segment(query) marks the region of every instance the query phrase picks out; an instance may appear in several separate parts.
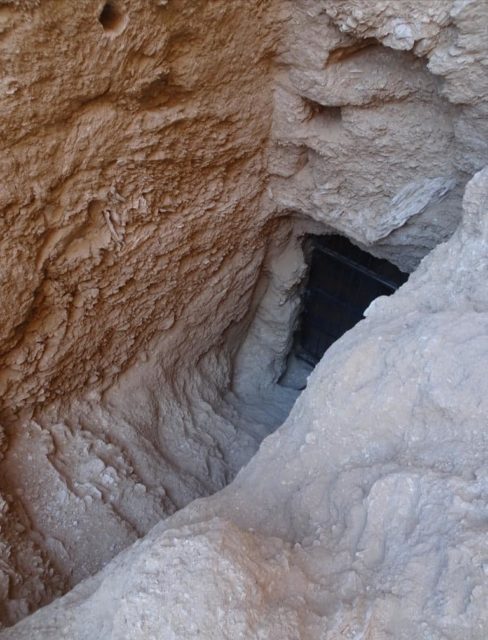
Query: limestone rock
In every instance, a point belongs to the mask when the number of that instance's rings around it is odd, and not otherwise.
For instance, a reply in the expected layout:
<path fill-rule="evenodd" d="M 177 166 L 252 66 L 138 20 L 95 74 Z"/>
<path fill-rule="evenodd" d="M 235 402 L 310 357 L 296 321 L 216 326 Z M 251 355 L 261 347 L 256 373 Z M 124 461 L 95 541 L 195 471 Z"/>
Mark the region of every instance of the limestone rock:
<path fill-rule="evenodd" d="M 63 1 L 11 0 L 0 6 L 2 184 L 0 188 L 0 379 L 1 409 L 0 584 L 2 625 L 4 640 L 88 640 L 225 638 L 331 640 L 348 637 L 485 640 L 488 634 L 486 565 L 487 447 L 486 443 L 488 326 L 487 255 L 488 151 L 488 5 L 474 0 L 273 0 Z M 342 233 L 361 247 L 414 273 L 394 296 L 373 302 L 364 320 L 328 350 L 286 419 L 298 393 L 279 384 L 300 308 L 300 293 L 307 269 L 301 241 L 306 234 Z"/>
<path fill-rule="evenodd" d="M 486 577 L 486 479 L 487 439 L 484 427 L 488 394 L 484 363 L 487 355 L 488 297 L 485 285 L 488 262 L 486 256 L 488 168 L 467 187 L 464 223 L 449 242 L 437 248 L 395 296 L 377 301 L 362 322 L 327 352 L 285 424 L 264 442 L 261 449 L 230 487 L 212 498 L 194 503 L 154 528 L 144 540 L 116 558 L 102 573 L 76 587 L 71 593 L 1 635 L 7 640 L 62 638 L 89 639 L 97 631 L 105 638 L 181 638 L 212 637 L 218 625 L 218 637 L 337 639 L 345 634 L 383 639 L 420 637 L 483 638 L 488 628 L 485 603 L 488 593 Z"/>

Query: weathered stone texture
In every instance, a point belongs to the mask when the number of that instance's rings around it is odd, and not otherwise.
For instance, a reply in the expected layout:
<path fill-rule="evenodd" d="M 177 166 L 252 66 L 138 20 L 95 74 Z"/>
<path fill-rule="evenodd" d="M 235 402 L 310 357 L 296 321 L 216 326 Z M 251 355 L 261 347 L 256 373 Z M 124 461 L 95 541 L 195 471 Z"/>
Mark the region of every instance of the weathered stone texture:
<path fill-rule="evenodd" d="M 282 206 L 299 211 L 346 235 L 376 254 L 390 259 L 409 272 L 441 240 L 448 239 L 458 224 L 464 186 L 471 176 L 488 162 L 486 139 L 486 77 L 483 73 L 487 44 L 479 37 L 488 20 L 487 9 L 478 3 L 429 3 L 429 7 L 407 2 L 318 2 L 305 0 L 290 6 L 293 19 L 282 59 L 288 71 L 279 78 L 273 135 L 279 160 L 271 168 L 277 177 L 272 184 L 274 197 Z"/>
<path fill-rule="evenodd" d="M 224 331 L 245 316 L 272 228 L 265 226 L 273 208 L 261 200 L 266 178 L 266 147 L 273 106 L 270 70 L 278 30 L 268 2 L 115 2 L 116 17 L 101 25 L 102 2 L 48 1 L 40 3 L 10 3 L 0 8 L 2 72 L 0 226 L 0 413 L 10 444 L 2 466 L 3 486 L 23 527 L 16 535 L 39 556 L 19 564 L 5 547 L 6 581 L 24 583 L 30 573 L 58 572 L 56 580 L 43 579 L 33 590 L 6 589 L 13 600 L 4 619 L 11 622 L 58 591 L 60 583 L 71 585 L 92 573 L 161 518 L 196 497 L 220 489 L 256 449 L 257 440 L 236 431 L 223 417 L 214 437 L 206 435 L 203 417 L 192 418 L 190 395 L 197 406 L 198 384 L 184 373 L 221 342 Z M 132 365 L 136 380 L 115 403 L 119 413 L 102 402 L 102 394 Z M 213 402 L 214 388 L 225 385 L 226 374 L 214 371 L 208 395 Z M 73 395 L 89 390 L 87 399 L 77 402 Z M 175 366 L 180 372 L 180 382 L 173 381 Z M 145 378 L 143 398 L 136 394 Z M 190 438 L 193 421 L 199 429 Z M 194 446 L 184 448 L 185 436 Z M 218 421 L 210 412 L 207 421 Z"/>
<path fill-rule="evenodd" d="M 265 175 L 263 154 L 270 123 L 271 91 L 268 74 L 272 36 L 264 3 L 191 2 L 158 6 L 156 2 L 119 3 L 128 21 L 122 33 L 105 32 L 99 21 L 100 2 L 59 2 L 55 0 L 27 10 L 7 6 L 1 10 L 3 94 L 1 126 L 2 154 L 1 224 L 1 343 L 2 363 L 1 384 L 4 411 L 59 397 L 87 385 L 113 379 L 151 339 L 178 321 L 186 327 L 193 316 L 193 339 L 186 344 L 187 357 L 197 357 L 203 343 L 198 335 L 206 325 L 207 345 L 213 341 L 208 331 L 215 307 L 197 300 L 206 286 L 209 301 L 218 296 L 231 308 L 236 306 L 230 290 L 242 290 L 238 274 L 262 251 L 263 239 L 259 200 Z M 222 268 L 233 261 L 225 280 Z M 214 341 L 222 330 L 216 322 Z M 183 354 L 166 354 L 169 361 Z"/>
<path fill-rule="evenodd" d="M 70 593 L 0 635 L 7 640 L 250 638 L 304 640 L 442 638 L 484 640 L 488 636 L 486 564 L 487 358 L 488 82 L 488 4 L 474 0 L 360 0 L 117 1 L 103 15 L 101 1 L 4 2 L 0 8 L 2 184 L 0 190 L 0 384 L 5 432 L 0 469 L 5 500 L 0 503 L 0 586 L 3 621 L 9 625 L 78 583 Z M 299 239 L 305 234 L 333 231 L 415 273 L 392 298 L 375 300 L 363 321 L 328 351 L 288 418 L 228 487 L 209 499 L 197 500 L 223 488 L 252 457 L 264 437 L 283 420 L 296 395 L 278 384 L 291 339 L 305 267 Z"/>

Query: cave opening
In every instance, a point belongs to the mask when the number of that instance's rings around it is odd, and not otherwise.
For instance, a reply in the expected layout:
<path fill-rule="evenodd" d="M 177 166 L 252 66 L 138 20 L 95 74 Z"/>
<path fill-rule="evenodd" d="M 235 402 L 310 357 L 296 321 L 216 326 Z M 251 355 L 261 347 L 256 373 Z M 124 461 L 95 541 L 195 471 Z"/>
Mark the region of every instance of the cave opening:
<path fill-rule="evenodd" d="M 304 240 L 304 252 L 308 265 L 308 274 L 302 288 L 302 305 L 294 335 L 286 369 L 280 381 L 280 385 L 300 389 L 304 389 L 306 378 L 332 344 L 362 319 L 367 308 L 376 298 L 394 293 L 408 278 L 408 274 L 403 272 L 388 260 L 378 258 L 356 246 L 343 236 L 335 235 L 307 235 Z"/>

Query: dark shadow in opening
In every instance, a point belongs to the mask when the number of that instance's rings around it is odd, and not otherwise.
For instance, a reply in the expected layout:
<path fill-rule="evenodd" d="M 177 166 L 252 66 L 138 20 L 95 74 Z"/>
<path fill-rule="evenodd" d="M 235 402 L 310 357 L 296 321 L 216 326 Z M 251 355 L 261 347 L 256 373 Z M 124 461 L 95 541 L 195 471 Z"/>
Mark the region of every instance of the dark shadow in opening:
<path fill-rule="evenodd" d="M 99 21 L 103 27 L 106 32 L 118 32 L 123 25 L 124 17 L 121 11 L 118 7 L 114 2 L 107 2 L 104 6 L 99 16 Z"/>
<path fill-rule="evenodd" d="M 386 260 L 379 259 L 358 248 L 345 238 L 337 235 L 309 236 L 305 239 L 305 252 L 309 257 L 310 269 L 303 296 L 303 307 L 294 339 L 294 343 L 289 359 L 289 366 L 293 366 L 293 361 L 300 360 L 311 369 L 315 366 L 330 346 L 364 317 L 364 312 L 373 300 L 380 296 L 390 295 L 408 279 L 408 275 Z M 288 372 L 284 377 L 290 377 Z"/>

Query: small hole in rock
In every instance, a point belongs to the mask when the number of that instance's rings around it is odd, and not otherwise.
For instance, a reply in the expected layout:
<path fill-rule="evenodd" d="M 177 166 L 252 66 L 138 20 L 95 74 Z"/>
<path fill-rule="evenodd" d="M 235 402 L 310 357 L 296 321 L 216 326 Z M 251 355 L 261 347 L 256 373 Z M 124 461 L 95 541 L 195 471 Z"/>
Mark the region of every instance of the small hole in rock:
<path fill-rule="evenodd" d="M 125 25 L 124 15 L 114 2 L 107 2 L 104 6 L 99 16 L 99 21 L 106 32 L 119 33 Z"/>

